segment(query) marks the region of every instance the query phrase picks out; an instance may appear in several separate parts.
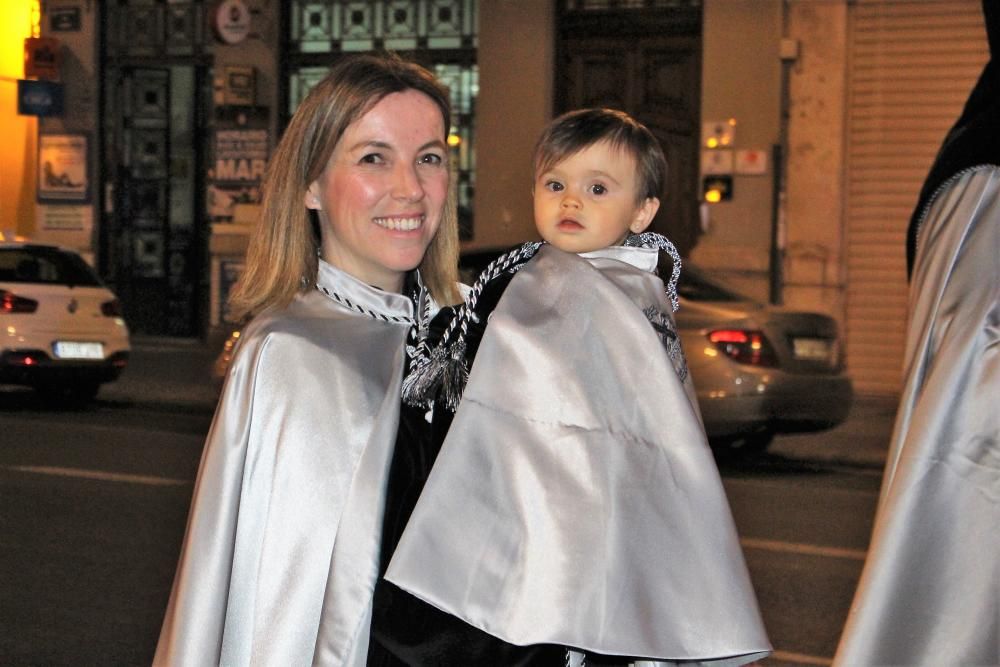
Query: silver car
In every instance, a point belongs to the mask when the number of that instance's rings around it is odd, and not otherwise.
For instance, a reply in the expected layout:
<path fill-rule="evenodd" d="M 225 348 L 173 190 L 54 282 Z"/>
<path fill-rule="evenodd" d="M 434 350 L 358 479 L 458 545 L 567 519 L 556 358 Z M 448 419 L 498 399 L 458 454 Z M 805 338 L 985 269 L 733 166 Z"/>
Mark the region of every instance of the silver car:
<path fill-rule="evenodd" d="M 764 305 L 723 286 L 695 267 L 685 264 L 678 289 L 682 303 L 676 315 L 677 324 L 709 438 L 716 444 L 737 446 L 748 452 L 765 450 L 775 434 L 824 430 L 840 424 L 849 414 L 853 393 L 850 380 L 844 373 L 841 344 L 835 320 L 826 315 Z"/>

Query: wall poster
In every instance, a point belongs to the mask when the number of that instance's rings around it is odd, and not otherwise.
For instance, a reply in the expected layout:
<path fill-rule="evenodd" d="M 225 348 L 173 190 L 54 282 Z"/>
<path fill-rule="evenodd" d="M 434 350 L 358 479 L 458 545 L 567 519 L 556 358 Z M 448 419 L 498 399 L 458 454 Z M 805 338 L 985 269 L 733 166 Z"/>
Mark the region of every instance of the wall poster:
<path fill-rule="evenodd" d="M 261 200 L 261 188 L 269 151 L 268 109 L 259 107 L 223 107 L 218 109 L 212 142 L 213 160 L 207 187 L 207 209 L 210 222 L 233 222 L 235 204 L 259 204 Z"/>
<path fill-rule="evenodd" d="M 88 144 L 88 137 L 83 134 L 40 134 L 38 140 L 38 153 L 37 198 L 40 203 L 80 203 L 89 201 Z"/>

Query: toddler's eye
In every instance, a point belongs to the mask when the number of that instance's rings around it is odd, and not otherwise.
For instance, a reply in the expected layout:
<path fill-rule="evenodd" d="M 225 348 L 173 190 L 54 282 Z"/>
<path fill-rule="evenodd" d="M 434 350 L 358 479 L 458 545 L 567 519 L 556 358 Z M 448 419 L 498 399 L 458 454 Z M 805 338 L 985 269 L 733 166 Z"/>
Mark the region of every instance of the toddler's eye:
<path fill-rule="evenodd" d="M 545 188 L 550 191 L 555 192 L 561 192 L 564 188 L 563 184 L 557 181 L 547 181 L 545 184 Z"/>
<path fill-rule="evenodd" d="M 381 164 L 385 163 L 385 159 L 381 154 L 377 153 L 371 153 L 365 155 L 361 158 L 359 162 L 363 164 Z"/>
<path fill-rule="evenodd" d="M 592 194 L 600 196 L 607 193 L 607 188 L 603 184 L 597 183 L 591 186 L 590 190 Z"/>

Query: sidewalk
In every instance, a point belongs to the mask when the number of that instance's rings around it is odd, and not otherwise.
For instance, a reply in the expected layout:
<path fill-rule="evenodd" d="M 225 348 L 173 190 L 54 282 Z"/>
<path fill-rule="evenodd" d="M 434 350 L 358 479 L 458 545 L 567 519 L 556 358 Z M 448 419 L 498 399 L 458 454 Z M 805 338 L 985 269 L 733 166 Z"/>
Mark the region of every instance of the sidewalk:
<path fill-rule="evenodd" d="M 218 388 L 211 375 L 211 367 L 223 344 L 225 332 L 218 332 L 203 340 L 133 336 L 130 362 L 120 379 L 102 387 L 99 397 L 105 400 L 140 403 L 155 403 L 179 409 L 213 412 L 218 396 Z M 768 450 L 770 454 L 794 459 L 881 469 L 884 464 L 898 399 L 894 397 L 855 395 L 850 415 L 843 424 L 827 432 L 778 436 Z"/>

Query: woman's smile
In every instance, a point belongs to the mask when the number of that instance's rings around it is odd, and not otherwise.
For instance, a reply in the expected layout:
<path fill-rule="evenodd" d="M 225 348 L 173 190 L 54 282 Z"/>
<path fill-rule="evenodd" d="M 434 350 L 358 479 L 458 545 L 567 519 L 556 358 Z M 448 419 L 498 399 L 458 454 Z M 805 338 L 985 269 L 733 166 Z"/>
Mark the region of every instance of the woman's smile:
<path fill-rule="evenodd" d="M 418 230 L 422 225 L 425 219 L 425 215 L 409 215 L 405 216 L 389 216 L 373 218 L 373 222 L 380 227 L 393 231 L 402 231 L 406 232 Z"/>

